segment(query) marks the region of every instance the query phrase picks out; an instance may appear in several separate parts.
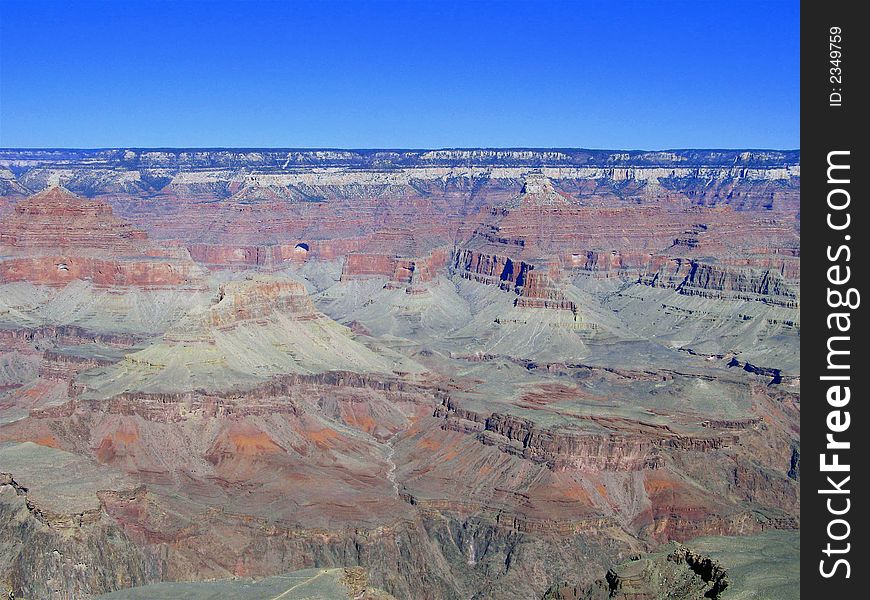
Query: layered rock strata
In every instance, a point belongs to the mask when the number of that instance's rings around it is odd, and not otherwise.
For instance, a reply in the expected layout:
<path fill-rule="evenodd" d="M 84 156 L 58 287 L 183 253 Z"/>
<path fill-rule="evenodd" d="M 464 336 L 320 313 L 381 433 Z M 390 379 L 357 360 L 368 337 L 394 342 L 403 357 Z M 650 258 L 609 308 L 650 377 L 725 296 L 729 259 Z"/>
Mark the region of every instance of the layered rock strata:
<path fill-rule="evenodd" d="M 146 234 L 113 215 L 112 208 L 105 202 L 77 197 L 61 187 L 52 187 L 17 204 L 12 215 L 6 218 L 0 231 L 0 283 L 27 281 L 47 285 L 62 286 L 76 279 L 87 280 L 102 286 L 133 286 L 146 289 L 161 288 L 190 284 L 200 275 L 199 271 L 184 249 L 149 244 Z"/>

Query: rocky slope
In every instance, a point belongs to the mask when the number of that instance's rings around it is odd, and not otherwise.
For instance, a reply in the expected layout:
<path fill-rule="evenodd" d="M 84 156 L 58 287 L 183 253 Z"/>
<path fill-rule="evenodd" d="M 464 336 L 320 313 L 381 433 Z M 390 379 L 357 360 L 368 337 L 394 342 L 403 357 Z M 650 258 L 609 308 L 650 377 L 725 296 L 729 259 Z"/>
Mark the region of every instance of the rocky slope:
<path fill-rule="evenodd" d="M 242 389 L 246 386 L 283 374 L 311 374 L 339 371 L 377 373 L 387 378 L 395 373 L 408 375 L 421 372 L 422 368 L 400 355 L 370 348 L 353 338 L 352 332 L 316 310 L 301 283 L 280 277 L 259 275 L 223 284 L 209 306 L 197 306 L 166 331 L 161 340 L 126 356 L 119 363 L 93 371 L 82 381 L 95 395 L 106 396 L 135 391 L 161 393 Z"/>
<path fill-rule="evenodd" d="M 739 598 L 763 598 L 773 600 L 785 600 L 799 597 L 798 573 L 799 569 L 799 537 L 780 531 L 743 538 L 709 538 L 697 540 L 695 549 L 678 544 L 668 544 L 654 553 L 634 556 L 631 560 L 613 567 L 605 576 L 589 586 L 577 586 L 566 583 L 557 584 L 544 595 L 544 600 L 595 600 L 609 598 L 628 600 L 671 598 L 677 600 L 691 600 Z"/>
<path fill-rule="evenodd" d="M 108 594 L 98 597 L 104 600 L 130 600 L 145 599 L 149 600 L 187 598 L 194 600 L 221 597 L 230 597 L 242 600 L 258 600 L 266 598 L 283 598 L 287 600 L 302 600 L 314 598 L 321 600 L 395 600 L 393 596 L 368 584 L 368 573 L 358 566 L 344 569 L 308 569 L 257 580 L 238 579 L 200 583 L 172 583 L 154 584 Z"/>

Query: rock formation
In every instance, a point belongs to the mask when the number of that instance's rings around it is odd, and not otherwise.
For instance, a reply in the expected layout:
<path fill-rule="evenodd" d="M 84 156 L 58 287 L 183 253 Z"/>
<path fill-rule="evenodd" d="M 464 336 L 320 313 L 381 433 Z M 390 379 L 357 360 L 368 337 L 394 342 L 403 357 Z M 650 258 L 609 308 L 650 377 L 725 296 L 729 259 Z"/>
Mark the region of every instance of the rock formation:
<path fill-rule="evenodd" d="M 79 198 L 63 188 L 55 186 L 32 196 L 16 205 L 13 214 L 6 218 L 0 232 L 0 283 L 23 281 L 59 286 L 77 279 L 90 281 L 98 285 L 136 286 L 143 288 L 169 287 L 190 283 L 199 272 L 183 248 L 160 247 L 148 243 L 146 234 L 114 216 L 111 206 L 102 201 Z"/>
<path fill-rule="evenodd" d="M 263 151 L 0 150 L 0 532 L 0 591 L 28 598 L 246 597 L 463 598 L 621 598 L 660 600 L 662 585 L 681 599 L 722 596 L 758 580 L 736 549 L 794 547 L 800 527 L 800 362 L 799 152 L 717 151 L 627 152 L 573 150 Z"/>
<path fill-rule="evenodd" d="M 564 582 L 554 586 L 543 596 L 544 600 L 597 600 L 612 599 L 629 600 L 668 598 L 683 600 L 724 599 L 735 593 L 751 597 L 796 597 L 798 586 L 797 579 L 797 548 L 787 546 L 795 537 L 776 533 L 741 538 L 712 538 L 699 541 L 700 551 L 678 544 L 670 544 L 656 552 L 646 555 L 639 554 L 609 570 L 605 576 L 589 586 L 579 586 Z"/>

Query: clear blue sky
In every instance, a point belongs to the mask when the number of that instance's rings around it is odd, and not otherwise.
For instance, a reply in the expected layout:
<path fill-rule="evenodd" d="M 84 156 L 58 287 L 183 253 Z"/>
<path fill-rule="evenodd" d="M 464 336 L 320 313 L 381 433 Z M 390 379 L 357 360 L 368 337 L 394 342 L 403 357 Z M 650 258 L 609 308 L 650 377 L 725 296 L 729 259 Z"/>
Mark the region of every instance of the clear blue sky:
<path fill-rule="evenodd" d="M 566 147 L 652 149 L 697 147 L 793 149 L 799 147 L 799 4 L 797 0 L 591 1 L 335 2 L 83 1 L 52 2 L 1 0 L 0 13 L 0 147 L 334 147 L 359 148 L 508 147 Z"/>

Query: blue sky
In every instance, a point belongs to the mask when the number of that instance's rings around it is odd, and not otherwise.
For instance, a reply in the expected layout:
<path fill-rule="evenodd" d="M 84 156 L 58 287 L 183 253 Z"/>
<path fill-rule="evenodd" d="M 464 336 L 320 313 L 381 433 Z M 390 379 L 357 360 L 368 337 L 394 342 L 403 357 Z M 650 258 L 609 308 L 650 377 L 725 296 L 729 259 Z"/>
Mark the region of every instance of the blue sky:
<path fill-rule="evenodd" d="M 52 2 L 2 0 L 0 4 L 0 147 L 342 147 L 346 148 L 559 147 L 642 149 L 685 148 L 799 148 L 799 1 L 527 1 L 283 2 L 179 0 L 172 1 Z"/>

